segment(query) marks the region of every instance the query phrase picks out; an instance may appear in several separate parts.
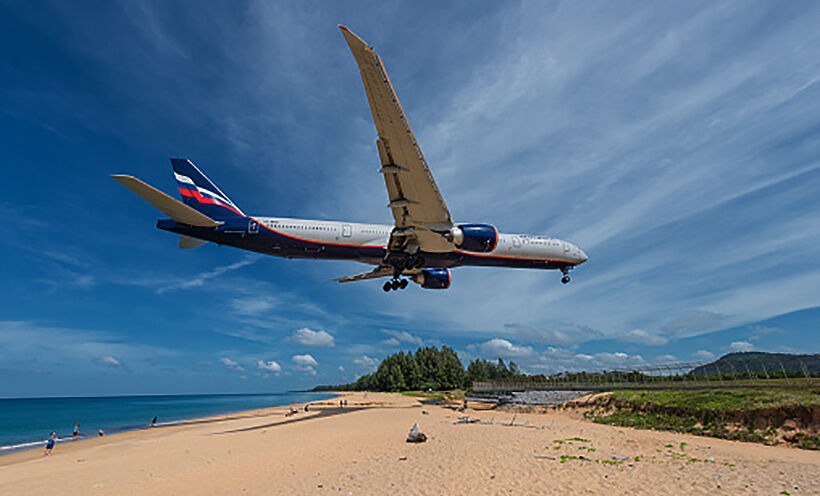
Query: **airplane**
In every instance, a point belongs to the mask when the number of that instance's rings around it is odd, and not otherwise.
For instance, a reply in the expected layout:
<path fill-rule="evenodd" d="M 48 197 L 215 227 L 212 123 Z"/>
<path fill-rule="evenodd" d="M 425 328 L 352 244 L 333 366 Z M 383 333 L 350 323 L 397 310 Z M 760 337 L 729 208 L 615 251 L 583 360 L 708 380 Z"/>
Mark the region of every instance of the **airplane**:
<path fill-rule="evenodd" d="M 351 260 L 375 266 L 371 271 L 333 279 L 339 283 L 385 278 L 384 292 L 406 288 L 409 280 L 426 289 L 448 289 L 451 283 L 450 269 L 461 266 L 476 266 L 559 270 L 562 274 L 561 283 L 570 283 L 569 271 L 589 258 L 574 244 L 547 236 L 499 233 L 494 225 L 454 222 L 433 177 L 381 60 L 372 48 L 344 26 L 339 27 L 358 65 L 378 135 L 376 146 L 387 191 L 394 224 L 387 225 L 247 215 L 188 159 L 172 158 L 171 163 L 182 199 L 182 203 L 131 175 L 111 174 L 113 178 L 170 218 L 157 220 L 157 228 L 179 234 L 179 248 L 192 249 L 209 242 L 280 257 L 308 259 Z"/>

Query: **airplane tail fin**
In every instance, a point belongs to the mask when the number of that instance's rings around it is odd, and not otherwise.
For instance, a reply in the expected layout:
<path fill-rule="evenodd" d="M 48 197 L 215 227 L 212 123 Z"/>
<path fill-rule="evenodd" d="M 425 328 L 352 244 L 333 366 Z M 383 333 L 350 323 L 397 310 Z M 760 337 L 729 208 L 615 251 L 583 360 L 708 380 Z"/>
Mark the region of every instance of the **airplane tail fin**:
<path fill-rule="evenodd" d="M 234 203 L 189 160 L 172 157 L 171 161 L 175 177 L 185 204 L 212 218 L 220 218 L 240 216 L 246 216 Z"/>

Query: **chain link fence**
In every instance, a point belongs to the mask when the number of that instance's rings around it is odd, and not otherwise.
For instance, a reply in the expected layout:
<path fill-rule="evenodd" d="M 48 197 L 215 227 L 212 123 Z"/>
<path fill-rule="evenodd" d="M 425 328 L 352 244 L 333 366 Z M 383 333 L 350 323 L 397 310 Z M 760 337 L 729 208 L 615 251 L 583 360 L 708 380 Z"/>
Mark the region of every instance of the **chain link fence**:
<path fill-rule="evenodd" d="M 599 391 L 617 389 L 681 389 L 742 387 L 746 388 L 761 387 L 798 388 L 820 386 L 820 355 L 806 358 L 757 359 L 706 363 L 700 362 L 687 362 L 640 366 L 622 370 L 607 370 L 576 372 L 563 372 L 550 375 L 517 376 L 512 378 L 486 381 L 473 382 L 473 392 L 480 393 L 550 390 L 555 391 Z"/>

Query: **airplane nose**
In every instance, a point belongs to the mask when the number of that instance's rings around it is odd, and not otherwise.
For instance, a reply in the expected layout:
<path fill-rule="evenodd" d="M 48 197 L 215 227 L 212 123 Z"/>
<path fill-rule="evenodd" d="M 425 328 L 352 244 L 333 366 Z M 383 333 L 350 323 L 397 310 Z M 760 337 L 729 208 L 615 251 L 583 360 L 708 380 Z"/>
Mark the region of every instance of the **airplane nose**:
<path fill-rule="evenodd" d="M 583 263 L 587 261 L 588 260 L 588 256 L 584 251 L 579 248 L 578 247 L 578 252 L 579 262 L 577 263 Z"/>

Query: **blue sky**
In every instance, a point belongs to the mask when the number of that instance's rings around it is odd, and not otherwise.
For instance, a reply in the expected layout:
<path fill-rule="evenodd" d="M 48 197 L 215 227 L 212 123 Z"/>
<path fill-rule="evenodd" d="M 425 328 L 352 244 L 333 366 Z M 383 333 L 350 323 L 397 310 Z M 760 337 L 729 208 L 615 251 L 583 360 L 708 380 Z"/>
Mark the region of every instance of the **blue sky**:
<path fill-rule="evenodd" d="M 5 222 L 0 246 L 0 396 L 272 391 L 351 381 L 388 353 L 425 344 L 454 346 L 464 358 L 504 356 L 530 372 L 631 366 L 657 362 L 703 360 L 736 350 L 820 352 L 820 13 L 817 2 L 673 2 L 654 5 L 614 2 L 427 2 L 130 2 L 1 2 L 0 7 L 0 193 L 0 213 Z M 356 263 L 289 261 L 208 245 L 189 252 L 177 249 L 175 237 L 152 227 L 159 214 L 106 176 L 110 173 L 129 172 L 171 193 L 175 190 L 168 157 L 191 158 L 249 214 L 391 223 L 375 147 L 375 134 L 358 71 L 336 24 L 345 24 L 380 52 L 455 220 L 495 223 L 502 231 L 549 234 L 577 243 L 591 256 L 565 288 L 555 272 L 460 268 L 449 291 L 382 292 L 379 283 L 334 284 L 327 279 L 361 271 Z"/>

